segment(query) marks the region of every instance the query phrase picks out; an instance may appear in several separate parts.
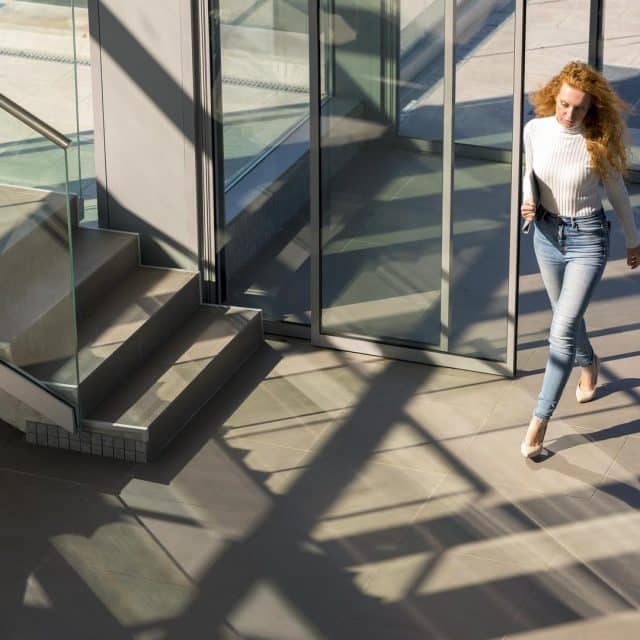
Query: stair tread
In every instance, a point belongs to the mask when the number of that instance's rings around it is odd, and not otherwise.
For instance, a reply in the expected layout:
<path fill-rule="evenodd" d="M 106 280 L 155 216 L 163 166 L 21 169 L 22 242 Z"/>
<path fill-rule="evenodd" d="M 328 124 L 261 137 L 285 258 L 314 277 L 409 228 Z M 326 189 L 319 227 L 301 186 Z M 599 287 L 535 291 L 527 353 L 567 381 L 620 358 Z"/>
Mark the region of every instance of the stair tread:
<path fill-rule="evenodd" d="M 68 256 L 64 256 L 66 264 L 58 265 L 47 273 L 41 275 L 35 283 L 16 292 L 12 304 L 3 309 L 3 340 L 10 341 L 20 334 L 36 320 L 67 297 L 70 291 L 70 278 L 65 276 L 68 272 Z M 75 283 L 77 287 L 115 255 L 133 242 L 137 242 L 136 237 L 130 234 L 82 228 L 78 228 L 73 230 Z M 31 300 L 30 304 L 22 303 L 21 296 Z"/>
<path fill-rule="evenodd" d="M 73 231 L 74 253 L 74 270 L 76 286 L 82 282 L 90 275 L 97 270 L 115 254 L 131 243 L 137 243 L 137 237 L 133 234 L 101 229 L 79 227 Z"/>
<path fill-rule="evenodd" d="M 40 226 L 49 218 L 57 213 L 61 207 L 66 206 L 66 196 L 58 193 L 19 187 L 11 185 L 0 185 L 0 209 L 2 213 L 0 217 L 0 252 L 5 252 Z"/>
<path fill-rule="evenodd" d="M 193 272 L 139 266 L 113 290 L 87 313 L 78 319 L 78 366 L 80 382 L 86 380 L 96 369 L 187 284 L 198 275 Z M 75 367 L 73 362 L 68 362 L 54 372 L 56 383 L 75 384 Z M 29 372 L 42 379 L 52 379 L 52 370 L 46 365 Z"/>
<path fill-rule="evenodd" d="M 186 322 L 140 369 L 135 372 L 86 418 L 89 422 L 93 421 L 149 429 L 162 413 L 233 340 L 260 311 L 230 307 L 219 307 L 203 305 Z"/>

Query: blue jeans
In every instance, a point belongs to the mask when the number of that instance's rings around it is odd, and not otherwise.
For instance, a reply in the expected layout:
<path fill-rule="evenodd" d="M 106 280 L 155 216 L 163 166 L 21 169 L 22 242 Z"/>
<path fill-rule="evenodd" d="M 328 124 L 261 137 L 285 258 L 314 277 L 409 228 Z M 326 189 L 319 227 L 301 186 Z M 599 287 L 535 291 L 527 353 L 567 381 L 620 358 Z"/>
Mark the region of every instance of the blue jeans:
<path fill-rule="evenodd" d="M 535 222 L 534 248 L 540 271 L 553 311 L 553 317 L 549 337 L 550 348 L 542 387 L 534 413 L 538 418 L 549 419 L 556 407 L 574 365 L 585 367 L 593 364 L 594 352 L 588 338 L 583 317 L 594 290 L 602 276 L 609 253 L 609 223 L 601 210 L 593 215 L 573 219 L 559 217 L 546 213 Z"/>

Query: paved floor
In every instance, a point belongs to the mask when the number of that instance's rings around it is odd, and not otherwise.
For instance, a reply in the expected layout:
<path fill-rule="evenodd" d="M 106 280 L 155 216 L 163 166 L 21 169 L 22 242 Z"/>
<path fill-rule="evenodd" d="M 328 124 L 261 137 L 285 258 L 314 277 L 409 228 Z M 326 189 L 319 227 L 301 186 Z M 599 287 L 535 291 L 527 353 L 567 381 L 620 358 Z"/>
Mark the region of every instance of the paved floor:
<path fill-rule="evenodd" d="M 10 428 L 0 426 L 0 637 L 4 640 L 74 639 L 241 638 L 253 640 L 487 638 L 637 638 L 640 628 L 640 469 L 638 276 L 624 268 L 620 232 L 615 230 L 614 255 L 587 317 L 596 348 L 603 360 L 601 392 L 594 404 L 576 405 L 573 395 L 574 376 L 549 430 L 550 457 L 541 463 L 523 462 L 517 450 L 539 386 L 546 352 L 545 333 L 549 315 L 527 241 L 523 242 L 519 374 L 515 380 L 314 349 L 304 343 L 270 340 L 154 465 L 132 465 L 28 446 Z"/>
<path fill-rule="evenodd" d="M 628 273 L 623 264 L 621 236 L 616 229 L 613 258 L 588 314 L 589 326 L 604 366 L 598 401 L 581 407 L 573 398 L 575 374 L 549 430 L 550 457 L 538 464 L 521 460 L 518 449 L 541 380 L 549 313 L 530 254 L 530 239 L 524 239 L 521 283 L 519 376 L 513 380 L 314 349 L 303 343 L 270 340 L 155 464 L 142 466 L 29 447 L 14 430 L 0 425 L 0 631 L 1 640 L 212 638 L 257 640 L 354 639 L 394 640 L 519 638 L 538 639 L 636 638 L 640 636 L 640 438 L 638 366 L 640 275 Z"/>

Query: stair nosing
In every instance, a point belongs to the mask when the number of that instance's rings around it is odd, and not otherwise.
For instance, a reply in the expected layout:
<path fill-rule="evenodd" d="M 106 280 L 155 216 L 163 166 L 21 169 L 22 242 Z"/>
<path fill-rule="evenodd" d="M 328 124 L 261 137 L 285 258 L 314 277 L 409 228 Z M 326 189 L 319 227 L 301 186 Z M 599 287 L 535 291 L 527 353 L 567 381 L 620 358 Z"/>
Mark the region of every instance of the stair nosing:
<path fill-rule="evenodd" d="M 171 297 L 160 306 L 155 309 L 151 315 L 137 325 L 134 331 L 128 335 L 124 341 L 120 342 L 116 348 L 105 358 L 99 361 L 97 365 L 85 374 L 81 374 L 79 382 L 80 385 L 87 380 L 112 356 L 117 353 L 120 349 L 124 348 L 127 341 L 133 339 L 139 332 L 143 330 L 146 324 L 156 317 L 156 314 L 162 311 L 165 305 L 169 303 L 173 298 L 181 293 L 187 287 L 188 287 L 198 275 L 194 273 L 183 281 L 177 289 L 172 292 Z M 78 351 L 78 355 L 83 351 L 88 350 L 96 346 L 94 342 L 83 346 Z M 135 269 L 147 269 L 146 266 L 140 265 Z M 126 283 L 121 283 L 118 288 L 122 287 Z M 106 303 L 108 298 L 104 298 L 103 303 Z M 115 288 L 112 293 L 115 293 Z M 98 305 L 103 307 L 104 305 Z"/>
<path fill-rule="evenodd" d="M 219 350 L 214 354 L 208 357 L 209 363 L 198 371 L 194 377 L 180 390 L 178 394 L 165 404 L 161 411 L 145 426 L 140 425 L 136 425 L 138 428 L 151 431 L 153 426 L 166 410 L 170 406 L 180 398 L 182 394 L 186 392 L 190 384 L 206 371 L 206 370 L 226 348 L 241 337 L 242 329 L 234 334 L 228 342 Z M 126 415 L 141 399 L 151 392 L 152 388 L 159 384 L 168 373 L 174 365 L 172 364 L 169 368 L 165 370 L 143 394 L 137 397 L 135 402 L 127 408 L 127 410 L 121 415 Z M 256 319 L 260 312 L 249 309 L 235 307 L 239 312 L 243 312 L 247 311 L 253 315 L 248 319 L 247 326 Z M 194 313 L 186 322 L 186 324 L 200 311 L 205 307 L 210 307 L 215 308 L 215 305 L 199 305 L 199 307 Z M 90 415 L 85 419 L 99 421 L 103 423 L 111 422 L 100 417 L 93 417 Z M 150 361 L 148 359 L 141 368 L 132 373 L 135 375 L 141 375 L 145 365 L 148 365 Z M 116 397 L 124 385 L 121 385 L 115 389 L 115 393 L 111 397 Z M 95 408 L 94 413 L 97 413 L 101 406 L 107 399 Z"/>

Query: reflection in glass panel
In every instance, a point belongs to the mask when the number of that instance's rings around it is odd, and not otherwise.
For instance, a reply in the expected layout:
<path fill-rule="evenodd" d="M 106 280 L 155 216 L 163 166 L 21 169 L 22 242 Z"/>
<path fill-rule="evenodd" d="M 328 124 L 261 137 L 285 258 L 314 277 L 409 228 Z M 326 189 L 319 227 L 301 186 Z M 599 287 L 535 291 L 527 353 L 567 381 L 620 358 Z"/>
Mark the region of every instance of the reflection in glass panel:
<path fill-rule="evenodd" d="M 426 138 L 442 135 L 442 103 L 433 106 L 433 85 L 443 77 L 442 55 L 410 57 L 424 42 L 425 31 L 443 23 L 443 4 L 427 0 L 381 3 L 377 0 L 334 0 L 333 30 L 322 34 L 334 61 L 333 97 L 323 105 L 321 121 L 321 332 L 420 347 L 440 345 L 440 318 L 442 160 L 431 144 L 419 139 L 421 128 L 396 116 L 397 105 L 423 97 L 432 103 L 433 113 L 439 113 L 440 123 L 422 130 Z M 414 97 L 397 97 L 398 78 L 420 77 Z M 417 30 L 409 39 L 409 26 Z M 413 69 L 403 68 L 412 59 Z"/>
<path fill-rule="evenodd" d="M 461 43 L 457 48 L 456 72 L 455 137 L 456 147 L 452 212 L 453 226 L 450 296 L 450 352 L 502 361 L 506 360 L 509 259 L 509 226 L 511 202 L 511 164 L 515 23 L 515 0 L 477 1 L 465 3 L 466 10 L 458 12 L 456 30 Z"/>
<path fill-rule="evenodd" d="M 87 0 L 5 0 L 0 3 L 0 27 L 2 90 L 8 97 L 55 128 L 74 142 L 68 151 L 69 160 L 70 190 L 84 199 L 84 212 L 87 219 L 97 219 L 93 140 L 94 134 L 91 71 L 89 52 L 90 42 Z M 57 159 L 52 161 L 52 148 L 34 141 L 23 148 L 25 166 L 29 166 L 42 180 L 41 187 L 61 190 Z M 30 180 L 21 174 L 11 175 L 11 171 L 19 167 L 13 163 L 0 167 L 0 180 L 14 184 Z"/>
<path fill-rule="evenodd" d="M 0 275 L 0 359 L 22 369 L 44 383 L 54 385 L 57 392 L 76 402 L 78 379 L 76 316 L 74 289 L 73 253 L 70 238 L 73 224 L 67 195 L 68 183 L 68 158 L 65 151 L 0 108 Z M 47 162 L 30 163 L 35 149 L 46 158 Z"/>
<path fill-rule="evenodd" d="M 633 169 L 640 169 L 640 27 L 640 2 L 631 3 L 626 0 L 607 0 L 604 4 L 604 44 L 603 51 L 604 73 L 615 89 L 634 108 L 628 120 L 631 137 Z"/>
<path fill-rule="evenodd" d="M 544 0 L 529 0 L 527 4 L 526 31 L 525 77 L 524 82 L 526 95 L 542 86 L 568 62 L 572 60 L 588 61 L 589 35 L 590 0 L 557 0 L 551 3 Z M 527 101 L 524 108 L 524 123 L 535 116 Z"/>
<path fill-rule="evenodd" d="M 277 147 L 284 137 L 308 116 L 308 25 L 305 2 L 242 0 L 221 0 L 220 5 L 221 64 L 223 77 L 224 147 L 225 186 L 235 181 L 267 153 Z"/>
<path fill-rule="evenodd" d="M 441 0 L 400 0 L 400 56 L 398 74 L 399 84 L 398 88 L 399 114 L 398 130 L 401 136 L 442 141 L 443 109 L 444 21 L 443 9 Z"/>
<path fill-rule="evenodd" d="M 456 17 L 456 73 L 455 142 L 477 145 L 494 148 L 511 149 L 512 141 L 514 24 L 515 16 L 515 0 L 472 0 L 461 4 Z"/>
<path fill-rule="evenodd" d="M 226 277 L 226 303 L 263 308 L 265 319 L 309 324 L 309 115 L 308 20 L 306 0 L 220 0 L 219 34 L 221 51 L 225 208 L 223 260 Z"/>
<path fill-rule="evenodd" d="M 511 163 L 473 159 L 457 153 L 455 165 L 453 205 L 453 238 L 451 280 L 451 317 L 450 352 L 500 361 L 506 360 L 509 259 L 509 231 L 511 188 Z"/>

